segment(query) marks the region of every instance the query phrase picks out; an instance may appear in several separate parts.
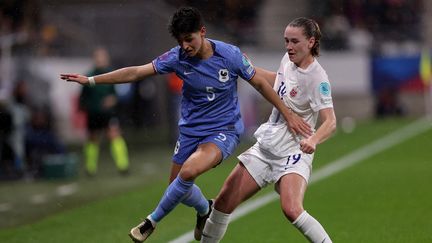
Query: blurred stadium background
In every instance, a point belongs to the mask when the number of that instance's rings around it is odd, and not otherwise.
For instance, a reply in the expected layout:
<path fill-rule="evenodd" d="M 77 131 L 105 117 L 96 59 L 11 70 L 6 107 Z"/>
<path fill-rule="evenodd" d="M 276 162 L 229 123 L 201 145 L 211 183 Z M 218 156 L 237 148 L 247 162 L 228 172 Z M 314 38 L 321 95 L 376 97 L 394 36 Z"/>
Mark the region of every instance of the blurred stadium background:
<path fill-rule="evenodd" d="M 149 1 L 127 0 L 0 0 L 0 88 L 1 142 L 7 142 L 15 127 L 10 124 L 17 87 L 24 82 L 29 90 L 25 98 L 30 114 L 26 126 L 32 126 L 39 121 L 64 145 L 71 161 L 61 161 L 63 173 L 46 174 L 47 168 L 27 160 L 19 164 L 0 161 L 0 242 L 129 242 L 124 233 L 155 206 L 166 185 L 172 148 L 170 95 L 167 76 L 159 76 L 130 85 L 119 85 L 115 88 L 120 96 L 119 116 L 131 154 L 131 174 L 125 178 L 117 174 L 107 148 L 103 151 L 97 178 L 87 178 L 82 170 L 81 147 L 85 137 L 85 117 L 78 109 L 79 85 L 66 83 L 58 78 L 61 72 L 87 73 L 92 66 L 91 53 L 96 46 L 104 46 L 110 51 L 114 68 L 147 63 L 176 44 L 167 31 L 168 18 L 176 8 L 183 5 L 194 5 L 204 13 L 209 37 L 237 44 L 257 65 L 275 71 L 284 52 L 283 30 L 294 17 L 305 16 L 313 18 L 320 24 L 323 34 L 320 62 L 330 77 L 339 127 L 335 137 L 320 147 L 314 167 L 318 169 L 371 143 L 382 136 L 402 130 L 405 125 L 432 112 L 431 77 L 432 1 L 422 0 L 219 0 L 157 0 Z M 336 242 L 432 242 L 430 216 L 431 192 L 426 190 L 431 183 L 431 130 L 425 129 L 390 148 L 364 158 L 362 165 L 313 185 L 307 195 L 306 204 L 329 228 Z M 300 235 L 286 224 L 275 201 L 232 224 L 225 242 L 283 242 L 304 242 Z M 239 81 L 239 95 L 247 131 L 237 154 L 253 142 L 251 135 L 256 127 L 267 118 L 270 108 L 245 82 Z M 194 217 L 190 210 L 183 207 L 168 217 L 149 242 L 167 242 L 192 229 Z M 237 159 L 233 155 L 226 163 L 199 181 L 207 186 L 203 191 L 210 197 L 214 196 Z M 252 225 L 272 232 L 271 237 L 252 229 Z"/>

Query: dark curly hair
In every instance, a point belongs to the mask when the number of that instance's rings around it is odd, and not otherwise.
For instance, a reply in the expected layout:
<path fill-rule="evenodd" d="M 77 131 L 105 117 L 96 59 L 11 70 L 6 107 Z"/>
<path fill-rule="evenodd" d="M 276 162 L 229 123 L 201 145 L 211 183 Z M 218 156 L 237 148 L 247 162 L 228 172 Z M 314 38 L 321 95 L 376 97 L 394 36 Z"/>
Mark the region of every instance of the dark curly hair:
<path fill-rule="evenodd" d="M 202 17 L 198 9 L 191 7 L 181 7 L 175 12 L 171 18 L 170 23 L 168 27 L 170 33 L 175 39 L 179 39 L 180 35 L 184 34 L 188 34 L 199 31 L 204 25 Z"/>

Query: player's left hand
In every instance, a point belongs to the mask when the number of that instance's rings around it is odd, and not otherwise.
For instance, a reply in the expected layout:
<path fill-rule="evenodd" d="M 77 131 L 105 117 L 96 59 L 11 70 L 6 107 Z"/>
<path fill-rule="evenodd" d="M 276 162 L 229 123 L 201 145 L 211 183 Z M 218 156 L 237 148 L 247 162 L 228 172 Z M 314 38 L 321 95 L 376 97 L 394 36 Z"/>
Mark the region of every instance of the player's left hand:
<path fill-rule="evenodd" d="M 60 74 L 60 78 L 69 82 L 75 82 L 79 83 L 83 85 L 88 84 L 89 80 L 88 81 L 88 77 L 78 74 Z"/>
<path fill-rule="evenodd" d="M 314 153 L 316 149 L 316 142 L 313 141 L 312 137 L 308 137 L 300 141 L 300 150 L 305 153 L 310 154 Z"/>

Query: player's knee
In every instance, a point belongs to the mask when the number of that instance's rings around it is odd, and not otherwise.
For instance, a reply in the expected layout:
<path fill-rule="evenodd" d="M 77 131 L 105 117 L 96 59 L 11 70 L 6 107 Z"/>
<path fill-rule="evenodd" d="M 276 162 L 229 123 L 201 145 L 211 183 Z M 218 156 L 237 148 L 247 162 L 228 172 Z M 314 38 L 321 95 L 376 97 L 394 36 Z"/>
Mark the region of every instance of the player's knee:
<path fill-rule="evenodd" d="M 190 181 L 195 180 L 195 179 L 199 174 L 198 170 L 192 167 L 188 166 L 183 166 L 179 173 L 179 175 L 182 179 L 186 181 Z"/>
<path fill-rule="evenodd" d="M 222 193 L 218 195 L 219 196 L 215 199 L 215 203 L 214 206 L 218 211 L 229 214 L 232 213 L 239 203 L 238 204 L 238 199 L 232 194 Z"/>
<path fill-rule="evenodd" d="M 304 210 L 300 205 L 282 205 L 282 210 L 284 214 L 288 219 L 291 222 L 295 221 Z"/>
<path fill-rule="evenodd" d="M 214 206 L 214 208 L 221 212 L 228 213 L 230 213 L 231 212 L 228 212 L 227 207 L 227 202 L 226 198 L 222 197 L 220 197 L 218 196 L 215 200 L 215 202 L 213 206 Z"/>

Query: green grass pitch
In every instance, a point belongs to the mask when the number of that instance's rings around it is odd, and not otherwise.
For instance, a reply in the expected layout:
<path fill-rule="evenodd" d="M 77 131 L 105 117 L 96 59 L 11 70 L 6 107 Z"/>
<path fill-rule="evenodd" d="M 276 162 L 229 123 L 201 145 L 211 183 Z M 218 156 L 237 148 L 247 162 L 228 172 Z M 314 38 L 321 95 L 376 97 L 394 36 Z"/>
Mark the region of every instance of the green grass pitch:
<path fill-rule="evenodd" d="M 12 205 L 9 210 L 0 210 L 0 241 L 9 243 L 30 242 L 56 243 L 61 242 L 97 242 L 114 243 L 131 242 L 127 235 L 130 228 L 135 225 L 155 207 L 167 184 L 172 147 L 139 142 L 131 144 L 132 174 L 128 177 L 120 177 L 116 172 L 107 150 L 97 177 L 92 179 L 82 176 L 70 181 L 2 182 L 0 186 L 0 205 Z M 308 189 L 305 199 L 305 208 L 322 223 L 335 242 L 432 242 L 432 195 L 430 187 L 432 183 L 432 128 L 425 132 L 368 158 L 349 168 L 311 185 Z M 283 216 L 277 200 L 231 223 L 223 242 L 307 242 L 301 235 Z M 353 133 L 347 134 L 338 131 L 336 135 L 325 143 L 319 146 L 314 162 L 314 170 L 318 170 L 323 166 L 391 132 L 395 131 L 412 121 L 392 119 L 360 123 Z M 180 204 L 175 210 L 160 223 L 148 242 L 167 242 L 193 229 L 195 218 L 195 211 Z M 236 157 L 232 156 L 221 165 L 198 179 L 197 183 L 209 198 L 214 197 L 228 174 L 236 163 Z M 55 192 L 59 185 L 72 184 L 78 189 L 74 194 L 63 197 L 56 196 Z M 36 194 L 45 195 L 48 200 L 44 203 L 37 204 L 29 202 L 29 198 Z M 270 192 L 273 188 L 268 188 L 257 194 L 254 198 Z M 240 153 L 251 144 L 245 143 L 234 154 Z"/>

